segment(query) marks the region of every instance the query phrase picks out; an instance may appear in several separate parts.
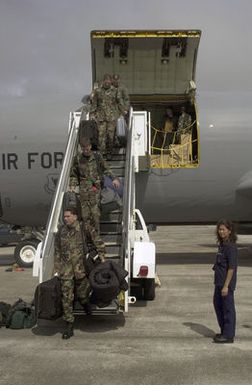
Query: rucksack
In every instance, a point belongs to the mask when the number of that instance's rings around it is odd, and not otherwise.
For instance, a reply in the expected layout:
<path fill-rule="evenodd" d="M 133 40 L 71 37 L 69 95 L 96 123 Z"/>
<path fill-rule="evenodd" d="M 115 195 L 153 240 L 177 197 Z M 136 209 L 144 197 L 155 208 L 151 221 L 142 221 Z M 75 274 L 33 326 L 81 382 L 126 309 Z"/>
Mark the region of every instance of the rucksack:
<path fill-rule="evenodd" d="M 61 317 L 62 313 L 62 304 L 61 283 L 59 277 L 54 277 L 50 279 L 41 283 L 36 287 L 34 297 L 35 311 L 38 319 L 55 320 L 60 317 Z"/>
<path fill-rule="evenodd" d="M 68 191 L 64 193 L 63 200 L 63 211 L 67 209 L 74 208 L 77 210 L 77 216 L 80 221 L 82 217 L 81 208 L 81 204 L 80 200 L 78 196 L 75 192 L 69 191 Z"/>
<path fill-rule="evenodd" d="M 36 324 L 36 322 L 35 309 L 33 305 L 24 301 L 20 298 L 19 298 L 10 308 L 6 322 L 6 328 L 16 329 L 31 328 Z"/>
<path fill-rule="evenodd" d="M 98 128 L 97 123 L 93 120 L 82 120 L 80 121 L 79 134 L 79 140 L 80 140 L 84 137 L 89 138 L 91 142 L 93 150 L 97 148 L 98 142 Z"/>
<path fill-rule="evenodd" d="M 112 211 L 118 208 L 118 207 L 122 208 L 122 201 L 121 197 L 123 193 L 123 186 L 120 180 L 120 187 L 118 188 L 118 192 L 114 187 L 111 178 L 108 176 L 103 174 L 101 168 L 101 154 L 98 152 L 93 152 L 96 161 L 98 173 L 101 179 L 101 205 L 103 205 L 103 211 L 106 212 Z"/>

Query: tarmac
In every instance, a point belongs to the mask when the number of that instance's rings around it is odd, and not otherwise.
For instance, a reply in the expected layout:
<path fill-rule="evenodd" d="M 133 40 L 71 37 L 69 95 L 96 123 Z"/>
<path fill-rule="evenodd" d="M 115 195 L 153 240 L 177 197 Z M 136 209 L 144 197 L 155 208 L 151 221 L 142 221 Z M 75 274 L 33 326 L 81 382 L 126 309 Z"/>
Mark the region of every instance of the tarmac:
<path fill-rule="evenodd" d="M 252 385 L 252 379 L 252 235 L 241 234 L 238 239 L 239 257 L 238 283 L 235 297 L 237 316 L 237 335 L 234 344 L 214 344 L 211 339 L 215 333 L 219 332 L 212 304 L 213 288 L 213 265 L 216 251 L 215 226 L 169 226 L 157 228 L 157 232 L 151 232 L 150 237 L 156 243 L 157 253 L 157 270 L 162 286 L 156 288 L 156 300 L 147 302 L 139 301 L 130 306 L 128 313 L 115 316 L 103 316 L 77 317 L 75 323 L 75 336 L 68 340 L 61 340 L 61 333 L 63 325 L 62 320 L 52 321 L 39 321 L 38 325 L 32 329 L 12 330 L 0 327 L 0 385 L 50 385 L 68 384 L 83 385 L 244 385 Z M 38 278 L 33 278 L 31 269 L 9 272 L 5 270 L 13 263 L 13 248 L 0 248 L 0 301 L 13 303 L 20 297 L 28 301 L 32 300 Z"/>

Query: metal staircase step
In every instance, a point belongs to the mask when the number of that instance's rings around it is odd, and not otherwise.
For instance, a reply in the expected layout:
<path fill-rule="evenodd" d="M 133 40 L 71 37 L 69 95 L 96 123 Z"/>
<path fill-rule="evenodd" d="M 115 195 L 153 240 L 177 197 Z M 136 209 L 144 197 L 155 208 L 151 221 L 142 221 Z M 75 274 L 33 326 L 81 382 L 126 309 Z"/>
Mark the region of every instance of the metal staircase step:
<path fill-rule="evenodd" d="M 119 303 L 117 299 L 115 299 L 111 301 L 111 302 L 108 306 L 100 308 L 97 305 L 93 304 L 91 305 L 92 309 L 92 315 L 101 315 L 118 314 L 119 312 Z M 74 304 L 74 314 L 77 315 L 85 315 L 85 313 L 82 306 L 81 305 L 77 300 Z"/>
<path fill-rule="evenodd" d="M 113 161 L 107 161 L 107 164 L 112 168 L 113 166 L 113 169 L 125 169 L 125 160 L 119 160 L 121 159 Z"/>
<path fill-rule="evenodd" d="M 117 255 L 117 256 L 121 254 L 121 245 L 117 244 L 106 244 L 105 242 L 106 254 L 107 255 L 111 255 L 109 256 Z"/>
<path fill-rule="evenodd" d="M 122 240 L 122 233 L 100 233 L 102 240 L 107 244 L 121 244 Z"/>
<path fill-rule="evenodd" d="M 106 243 L 107 248 L 108 247 L 117 247 L 121 245 L 121 243 L 110 241 L 112 242 L 108 241 Z"/>
<path fill-rule="evenodd" d="M 122 231 L 122 226 L 121 221 L 111 221 L 113 222 L 107 221 L 102 221 L 100 224 L 100 231 L 101 235 L 108 233 L 121 233 Z"/>
<path fill-rule="evenodd" d="M 103 235 L 107 235 L 105 234 L 109 235 L 113 235 L 112 236 L 116 235 L 121 234 L 121 231 L 115 231 L 117 230 L 113 231 L 104 231 L 102 232 L 101 230 L 100 234 Z"/>
<path fill-rule="evenodd" d="M 107 160 L 106 159 L 107 164 L 111 165 L 113 162 L 118 161 L 125 161 L 126 157 L 126 155 L 124 154 L 112 154 L 111 158 Z"/>
<path fill-rule="evenodd" d="M 102 222 L 106 221 L 107 222 L 121 221 L 122 215 L 122 214 L 121 210 L 115 210 L 106 212 L 103 210 L 105 209 L 101 210 L 101 217 L 100 221 Z"/>
<path fill-rule="evenodd" d="M 106 260 L 113 260 L 115 262 L 120 263 L 121 259 L 119 255 L 117 254 L 110 253 L 106 253 Z"/>

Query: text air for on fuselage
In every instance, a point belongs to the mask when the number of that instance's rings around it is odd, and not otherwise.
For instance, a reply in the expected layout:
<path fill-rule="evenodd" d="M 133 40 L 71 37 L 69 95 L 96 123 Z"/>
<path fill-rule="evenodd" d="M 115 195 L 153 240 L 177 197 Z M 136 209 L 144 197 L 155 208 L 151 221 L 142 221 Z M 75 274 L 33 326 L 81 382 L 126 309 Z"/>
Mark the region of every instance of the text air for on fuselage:
<path fill-rule="evenodd" d="M 0 153 L 0 168 L 3 170 L 17 170 L 21 168 L 24 168 L 29 170 L 35 168 L 39 168 L 48 169 L 52 168 L 56 169 L 60 167 L 63 161 L 64 153 L 62 152 L 50 152 L 30 152 L 19 154 L 14 152 L 6 153 Z"/>

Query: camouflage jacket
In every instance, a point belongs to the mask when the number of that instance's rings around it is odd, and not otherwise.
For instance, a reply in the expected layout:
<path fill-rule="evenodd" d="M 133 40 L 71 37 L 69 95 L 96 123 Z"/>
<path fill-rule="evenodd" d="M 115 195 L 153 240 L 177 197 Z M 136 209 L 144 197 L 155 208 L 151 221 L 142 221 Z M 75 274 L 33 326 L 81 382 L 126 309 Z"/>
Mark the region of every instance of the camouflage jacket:
<path fill-rule="evenodd" d="M 124 115 L 127 110 L 128 112 L 130 105 L 130 103 L 129 96 L 127 88 L 123 85 L 119 85 L 117 89 L 117 95 L 119 114 L 120 114 Z"/>
<path fill-rule="evenodd" d="M 187 113 L 183 112 L 180 116 L 178 120 L 178 131 L 189 130 L 191 129 L 191 115 L 190 115 Z"/>
<path fill-rule="evenodd" d="M 83 259 L 84 249 L 88 249 L 87 248 L 85 243 L 83 250 L 83 243 L 80 225 L 77 220 L 71 227 L 66 225 L 65 224 L 61 226 L 56 235 L 55 244 L 54 271 L 59 274 L 61 279 L 83 279 L 85 276 L 85 268 L 83 263 Z"/>
<path fill-rule="evenodd" d="M 92 195 L 97 193 L 101 191 L 102 184 L 103 180 L 103 176 L 109 176 L 112 180 L 116 177 L 109 168 L 107 164 L 102 156 L 99 152 L 92 152 L 90 157 L 86 157 L 81 153 L 77 154 L 74 158 L 72 167 L 70 173 L 70 187 L 80 186 L 80 192 L 86 192 Z"/>
<path fill-rule="evenodd" d="M 112 121 L 116 120 L 119 116 L 118 109 L 118 105 L 123 102 L 119 100 L 120 96 L 116 88 L 112 86 L 107 89 L 102 86 L 94 90 L 94 93 L 90 110 L 90 114 L 95 116 L 96 121 Z"/>

